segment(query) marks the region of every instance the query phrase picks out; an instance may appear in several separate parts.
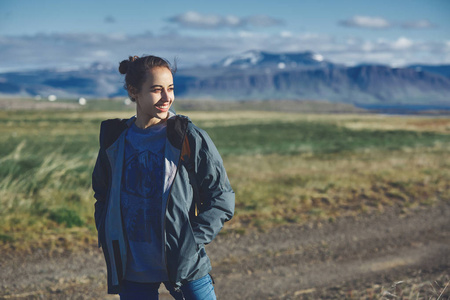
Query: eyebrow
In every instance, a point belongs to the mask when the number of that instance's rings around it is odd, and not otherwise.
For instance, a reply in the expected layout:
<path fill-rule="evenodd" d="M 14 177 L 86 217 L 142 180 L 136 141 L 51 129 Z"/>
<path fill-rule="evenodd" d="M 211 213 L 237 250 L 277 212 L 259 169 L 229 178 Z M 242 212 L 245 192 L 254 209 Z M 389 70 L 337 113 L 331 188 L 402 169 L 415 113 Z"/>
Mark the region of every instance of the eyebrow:
<path fill-rule="evenodd" d="M 150 87 L 151 89 L 153 88 L 160 87 L 158 88 L 163 88 L 163 86 L 161 85 L 154 85 Z M 171 87 L 169 86 L 174 86 L 174 85 L 173 83 L 168 86 Z"/>

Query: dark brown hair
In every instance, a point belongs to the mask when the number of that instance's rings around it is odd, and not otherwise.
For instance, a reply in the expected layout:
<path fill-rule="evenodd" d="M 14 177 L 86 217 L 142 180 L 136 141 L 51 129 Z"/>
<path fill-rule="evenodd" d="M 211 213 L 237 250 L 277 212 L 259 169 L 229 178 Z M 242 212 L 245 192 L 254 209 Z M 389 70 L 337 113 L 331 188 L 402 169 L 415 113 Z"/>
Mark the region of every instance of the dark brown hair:
<path fill-rule="evenodd" d="M 125 75 L 125 80 L 124 87 L 128 92 L 129 97 L 132 101 L 136 101 L 131 94 L 139 93 L 142 86 L 145 80 L 146 80 L 147 72 L 153 68 L 160 67 L 164 67 L 168 69 L 173 73 L 175 73 L 176 69 L 171 67 L 170 63 L 166 60 L 162 58 L 155 56 L 148 55 L 150 56 L 137 57 L 139 56 L 129 56 L 129 60 L 124 60 L 120 63 L 119 68 L 119 72 Z"/>

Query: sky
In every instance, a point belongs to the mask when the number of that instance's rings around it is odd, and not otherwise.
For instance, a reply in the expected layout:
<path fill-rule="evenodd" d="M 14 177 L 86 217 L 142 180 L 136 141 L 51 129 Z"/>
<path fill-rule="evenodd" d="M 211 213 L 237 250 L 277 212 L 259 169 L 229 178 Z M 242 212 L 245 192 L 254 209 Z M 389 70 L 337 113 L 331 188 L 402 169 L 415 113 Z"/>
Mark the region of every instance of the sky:
<path fill-rule="evenodd" d="M 47 0 L 0 0 L 0 72 L 29 70 L 45 68 L 72 69 L 88 66 L 96 61 L 116 65 L 129 56 L 149 54 L 161 56 L 171 61 L 176 58 L 179 68 L 215 63 L 230 55 L 235 55 L 251 50 L 260 50 L 274 53 L 311 51 L 322 55 L 325 60 L 350 66 L 365 63 L 373 63 L 400 67 L 412 64 L 450 64 L 450 0 L 326 0 L 268 1 L 264 0 L 190 1 L 181 0 L 169 1 L 118 0 L 100 1 L 85 0 L 69 1 Z"/>

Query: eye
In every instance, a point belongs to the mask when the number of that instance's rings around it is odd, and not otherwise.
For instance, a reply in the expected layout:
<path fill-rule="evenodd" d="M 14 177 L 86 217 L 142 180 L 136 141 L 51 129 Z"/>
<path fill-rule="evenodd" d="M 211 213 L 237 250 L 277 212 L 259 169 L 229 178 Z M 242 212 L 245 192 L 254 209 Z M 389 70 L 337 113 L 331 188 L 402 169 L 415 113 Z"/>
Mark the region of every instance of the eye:
<path fill-rule="evenodd" d="M 170 87 L 169 86 L 168 91 L 174 91 L 174 87 Z"/>
<path fill-rule="evenodd" d="M 156 93 L 161 93 L 162 89 L 160 88 L 155 88 L 151 90 L 151 92 Z"/>

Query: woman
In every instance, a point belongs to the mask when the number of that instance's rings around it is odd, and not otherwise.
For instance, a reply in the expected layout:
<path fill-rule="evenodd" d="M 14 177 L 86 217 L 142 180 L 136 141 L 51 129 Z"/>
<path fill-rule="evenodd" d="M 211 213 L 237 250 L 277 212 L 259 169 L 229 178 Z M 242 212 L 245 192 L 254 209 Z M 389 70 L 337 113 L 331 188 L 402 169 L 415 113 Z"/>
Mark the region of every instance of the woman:
<path fill-rule="evenodd" d="M 203 246 L 210 243 L 234 213 L 234 194 L 226 174 L 220 155 L 206 132 L 193 125 L 187 117 L 175 114 L 169 110 L 174 100 L 174 88 L 172 71 L 168 62 L 156 56 L 135 57 L 120 62 L 119 72 L 125 75 L 125 85 L 131 100 L 136 102 L 136 116 L 126 120 L 115 119 L 102 122 L 100 133 L 100 150 L 92 177 L 95 201 L 95 219 L 98 232 L 99 245 L 103 250 L 107 266 L 108 280 L 108 293 L 120 293 L 122 299 L 158 299 L 158 288 L 162 282 L 175 299 L 216 299 L 210 275 L 211 264 Z"/>

